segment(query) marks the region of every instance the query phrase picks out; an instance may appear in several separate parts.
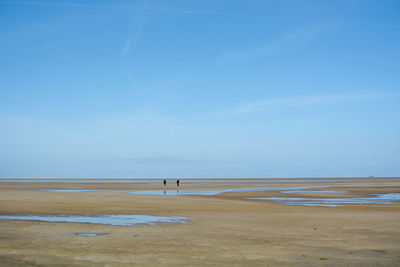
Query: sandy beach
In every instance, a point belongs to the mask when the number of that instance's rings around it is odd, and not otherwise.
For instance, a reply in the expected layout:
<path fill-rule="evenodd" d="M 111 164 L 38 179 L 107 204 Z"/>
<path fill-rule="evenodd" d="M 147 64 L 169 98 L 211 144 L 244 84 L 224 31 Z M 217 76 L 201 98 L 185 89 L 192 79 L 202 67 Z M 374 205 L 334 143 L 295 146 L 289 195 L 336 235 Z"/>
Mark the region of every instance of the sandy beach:
<path fill-rule="evenodd" d="M 249 184 L 243 179 L 211 180 L 219 183 L 189 183 L 189 179 L 183 179 L 179 190 L 233 190 L 215 195 L 145 195 L 129 193 L 144 190 L 164 190 L 175 192 L 177 188 L 173 180 L 169 180 L 166 187 L 162 187 L 162 180 L 151 180 L 156 182 L 144 183 L 57 183 L 53 181 L 37 183 L 26 182 L 0 182 L 0 215 L 130 215 L 177 216 L 189 218 L 185 223 L 161 223 L 124 226 L 82 223 L 13 220 L 0 220 L 0 266 L 7 266 L 400 266 L 400 204 L 344 204 L 336 207 L 287 205 L 271 200 L 248 198 L 283 197 L 320 198 L 368 198 L 377 194 L 400 193 L 400 178 L 349 178 L 337 179 L 332 182 L 321 182 L 317 179 L 289 179 L 285 182 L 271 182 L 267 179 L 253 179 Z M 285 193 L 278 188 L 307 188 L 299 193 Z M 268 191 L 241 191 L 236 189 L 277 189 Z M 100 234 L 96 236 L 80 236 L 79 233 Z M 68 192 L 68 189 L 96 191 Z M 324 190 L 345 192 L 339 193 L 323 193 Z M 67 192 L 54 192 L 42 190 L 63 190 Z M 317 188 L 319 192 L 308 192 Z"/>

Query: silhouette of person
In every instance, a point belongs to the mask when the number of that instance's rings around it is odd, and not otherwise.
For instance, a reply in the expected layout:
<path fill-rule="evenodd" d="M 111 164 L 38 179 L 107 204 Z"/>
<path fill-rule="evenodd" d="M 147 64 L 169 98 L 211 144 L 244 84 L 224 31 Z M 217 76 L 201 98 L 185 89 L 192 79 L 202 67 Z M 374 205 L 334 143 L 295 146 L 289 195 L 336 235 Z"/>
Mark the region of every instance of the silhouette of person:
<path fill-rule="evenodd" d="M 177 179 L 176 183 L 179 188 L 180 181 L 181 180 Z"/>
<path fill-rule="evenodd" d="M 164 186 L 166 186 L 167 181 L 166 180 L 165 178 L 163 181 Z"/>

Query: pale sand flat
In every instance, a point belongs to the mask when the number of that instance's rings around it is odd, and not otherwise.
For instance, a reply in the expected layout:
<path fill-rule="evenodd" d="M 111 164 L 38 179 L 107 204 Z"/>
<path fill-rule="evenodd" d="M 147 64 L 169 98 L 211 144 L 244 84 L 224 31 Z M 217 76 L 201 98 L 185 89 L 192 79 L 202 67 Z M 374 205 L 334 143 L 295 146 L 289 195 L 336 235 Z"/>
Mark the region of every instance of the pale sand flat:
<path fill-rule="evenodd" d="M 115 214 L 142 214 L 160 216 L 178 216 L 194 218 L 186 224 L 176 223 L 162 223 L 154 225 L 116 226 L 76 223 L 0 220 L 0 266 L 190 266 L 400 266 L 400 205 L 347 205 L 335 208 L 321 207 L 286 206 L 272 201 L 244 199 L 248 197 L 264 197 L 289 196 L 279 192 L 235 192 L 211 196 L 152 196 L 127 194 L 137 190 L 164 190 L 160 179 L 160 185 L 108 184 L 0 183 L 0 211 L 1 215 L 14 214 L 56 215 Z M 362 179 L 348 183 L 344 182 L 328 184 L 290 183 L 284 187 L 315 186 L 327 186 L 324 190 L 346 190 L 346 194 L 290 194 L 290 196 L 307 197 L 363 197 L 375 194 L 400 192 L 400 179 Z M 182 180 L 181 190 L 211 190 L 231 188 L 252 188 L 255 184 L 187 184 Z M 62 188 L 102 189 L 102 191 L 76 192 L 45 192 L 40 189 L 57 189 Z M 79 236 L 74 233 L 103 233 L 93 237 Z M 265 184 L 264 187 L 281 188 L 282 184 Z M 167 185 L 167 190 L 176 190 L 176 185 L 171 182 Z"/>

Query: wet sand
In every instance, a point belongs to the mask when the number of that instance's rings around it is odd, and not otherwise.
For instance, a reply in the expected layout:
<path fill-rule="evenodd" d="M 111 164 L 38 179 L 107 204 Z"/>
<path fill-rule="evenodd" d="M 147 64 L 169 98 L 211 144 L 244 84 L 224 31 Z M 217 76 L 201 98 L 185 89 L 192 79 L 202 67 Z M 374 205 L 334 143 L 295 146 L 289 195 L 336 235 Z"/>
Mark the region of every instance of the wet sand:
<path fill-rule="evenodd" d="M 152 225 L 115 226 L 98 224 L 32 221 L 0 220 L 0 266 L 234 266 L 400 266 L 400 204 L 388 205 L 355 205 L 351 204 L 338 207 L 324 207 L 286 206 L 273 201 L 246 199 L 256 197 L 304 197 L 319 198 L 368 197 L 372 194 L 400 193 L 400 178 L 372 179 L 352 179 L 351 183 L 346 179 L 329 183 L 294 182 L 284 183 L 268 183 L 267 178 L 256 183 L 235 183 L 230 180 L 225 183 L 189 184 L 182 180 L 180 190 L 213 190 L 243 188 L 322 187 L 317 191 L 330 190 L 348 191 L 341 194 L 309 193 L 305 192 L 290 194 L 277 191 L 233 192 L 208 196 L 163 196 L 128 194 L 138 190 L 163 190 L 161 183 L 157 184 L 43 183 L 0 183 L 0 215 L 100 215 L 137 214 L 159 216 L 176 216 L 193 218 L 186 223 L 159 223 Z M 41 189 L 68 189 L 100 190 L 98 191 L 76 192 L 46 192 Z M 166 189 L 176 191 L 176 186 L 171 180 Z M 80 235 L 94 233 L 100 235 Z"/>

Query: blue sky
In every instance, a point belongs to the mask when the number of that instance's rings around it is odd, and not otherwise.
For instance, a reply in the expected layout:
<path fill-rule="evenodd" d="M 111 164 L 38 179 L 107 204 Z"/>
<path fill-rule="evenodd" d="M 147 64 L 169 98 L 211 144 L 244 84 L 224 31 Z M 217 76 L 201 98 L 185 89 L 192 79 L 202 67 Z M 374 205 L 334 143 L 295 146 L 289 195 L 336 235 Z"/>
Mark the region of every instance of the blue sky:
<path fill-rule="evenodd" d="M 0 177 L 265 177 L 400 176 L 400 2 L 396 0 L 279 1 L 243 0 L 196 0 L 90 1 L 86 0 L 40 1 L 0 1 Z"/>

